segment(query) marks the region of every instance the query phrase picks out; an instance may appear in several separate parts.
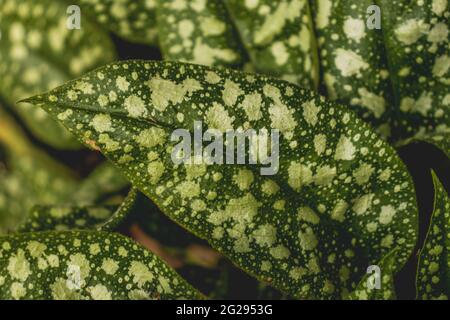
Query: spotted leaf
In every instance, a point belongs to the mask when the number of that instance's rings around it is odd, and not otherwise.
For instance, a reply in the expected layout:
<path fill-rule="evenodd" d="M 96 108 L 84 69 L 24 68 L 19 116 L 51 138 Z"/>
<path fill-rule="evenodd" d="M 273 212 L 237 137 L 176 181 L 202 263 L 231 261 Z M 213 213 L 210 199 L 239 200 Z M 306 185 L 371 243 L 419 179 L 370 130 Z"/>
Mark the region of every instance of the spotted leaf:
<path fill-rule="evenodd" d="M 298 84 L 307 88 L 317 88 L 318 78 L 318 62 L 316 42 L 309 3 L 308 0 L 256 1 L 225 0 L 227 6 L 239 31 L 242 41 L 248 52 L 255 70 L 260 73 L 284 79 Z"/>
<path fill-rule="evenodd" d="M 450 97 L 448 93 L 450 60 L 448 54 L 449 16 L 448 0 L 403 1 L 380 0 L 376 1 L 342 1 L 318 0 L 315 6 L 315 21 L 324 72 L 324 82 L 331 97 L 354 106 L 357 111 L 377 127 L 384 135 L 389 136 L 395 141 L 411 137 L 419 133 L 448 131 L 450 122 L 449 113 Z"/>
<path fill-rule="evenodd" d="M 329 98 L 343 103 L 350 106 L 364 119 L 370 122 L 385 135 L 390 135 L 390 128 L 391 118 L 395 111 L 393 91 L 389 78 L 389 66 L 384 43 L 383 30 L 375 29 L 370 29 L 367 25 L 368 18 L 367 11 L 375 2 L 371 0 L 356 0 L 344 1 L 318 0 L 313 2 L 315 24 L 320 55 L 320 61 L 323 72 L 323 81 Z"/>
<path fill-rule="evenodd" d="M 107 35 L 99 30 L 87 20 L 83 20 L 83 27 L 79 30 L 69 30 L 66 25 L 68 18 L 66 13 L 67 5 L 60 1 L 42 0 L 24 0 L 20 2 L 13 0 L 5 0 L 0 2 L 0 10 L 2 29 L 0 52 L 0 97 L 13 106 L 16 101 L 30 94 L 47 90 L 85 72 L 97 66 L 104 64 L 113 60 L 115 51 Z M 68 133 L 56 122 L 44 112 L 28 104 L 15 105 L 15 109 L 38 138 L 51 145 L 63 149 L 80 147 Z M 90 88 L 83 88 L 85 92 Z"/>
<path fill-rule="evenodd" d="M 158 31 L 160 35 L 160 46 L 166 59 L 183 61 L 212 66 L 243 67 L 247 60 L 247 55 L 243 48 L 224 3 L 222 0 L 195 1 L 161 0 L 157 0 Z"/>
<path fill-rule="evenodd" d="M 149 197 L 171 218 L 211 244 L 248 272 L 296 297 L 340 298 L 356 287 L 365 273 L 366 267 L 379 261 L 396 246 L 401 247 L 393 269 L 399 269 L 408 258 L 415 244 L 417 233 L 417 210 L 412 180 L 395 151 L 349 110 L 288 82 L 240 72 L 172 62 L 125 61 L 108 65 L 48 93 L 30 98 L 26 102 L 37 104 L 62 121 L 66 127 L 83 141 L 92 143 L 122 170 L 133 185 Z M 178 144 L 169 138 L 175 129 L 182 128 L 192 133 L 196 120 L 220 135 L 230 129 L 251 128 L 260 134 L 269 131 L 281 133 L 280 140 L 269 145 L 271 150 L 279 149 L 279 157 L 272 157 L 273 176 L 262 175 L 264 165 L 224 165 L 208 162 L 195 163 L 193 154 L 186 163 L 175 166 L 172 157 L 177 158 L 178 152 L 172 153 Z M 93 93 L 77 92 L 80 98 L 75 103 L 67 97 L 68 92 L 84 85 L 92 85 Z M 98 97 L 114 95 L 117 99 L 106 107 L 98 105 Z M 259 159 L 268 159 L 262 153 Z M 258 145 L 253 141 L 251 149 Z"/>
<path fill-rule="evenodd" d="M 433 172 L 433 179 L 435 187 L 435 197 L 434 208 L 430 227 L 423 247 L 420 253 L 418 270 L 417 287 L 418 298 L 423 300 L 438 299 L 448 300 L 450 295 L 450 275 L 449 271 L 450 265 L 450 259 L 449 255 L 450 249 L 450 198 L 435 174 Z"/>
<path fill-rule="evenodd" d="M 95 300 L 154 299 L 199 299 L 201 295 L 158 258 L 126 237 L 114 233 L 73 231 L 67 232 L 26 233 L 0 238 L 0 299 L 27 299 L 84 300 L 91 299 Z"/>
<path fill-rule="evenodd" d="M 155 44 L 157 40 L 156 13 L 156 0 L 94 0 L 77 0 L 76 2 L 80 7 L 81 13 L 87 15 L 102 26 L 127 40 L 133 42 L 145 44 Z"/>

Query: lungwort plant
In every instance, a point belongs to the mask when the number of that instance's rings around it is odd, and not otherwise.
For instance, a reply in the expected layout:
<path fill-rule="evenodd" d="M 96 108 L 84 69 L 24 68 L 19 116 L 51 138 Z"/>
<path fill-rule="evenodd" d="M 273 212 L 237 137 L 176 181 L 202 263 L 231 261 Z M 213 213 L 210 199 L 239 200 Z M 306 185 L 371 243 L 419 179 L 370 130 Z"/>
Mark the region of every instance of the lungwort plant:
<path fill-rule="evenodd" d="M 448 299 L 450 292 L 450 199 L 448 193 L 450 142 L 449 4 L 447 0 L 191 0 L 114 0 L 80 1 L 0 0 L 1 45 L 0 50 L 0 97 L 5 107 L 0 110 L 0 145 L 4 159 L 0 171 L 0 299 L 178 299 L 231 298 L 237 266 L 250 276 L 246 283 L 255 284 L 256 296 L 298 299 L 396 299 L 400 277 L 419 253 L 416 279 L 417 299 Z M 397 151 L 427 145 L 444 159 L 440 167 L 421 162 L 421 167 L 434 182 L 431 223 L 427 217 L 427 196 L 418 191 L 423 181 L 415 178 Z M 121 60 L 121 56 L 147 56 L 154 60 Z M 222 154 L 242 160 L 224 164 Z M 279 139 L 269 139 L 268 131 L 279 133 Z M 263 171 L 270 163 L 274 172 Z M 100 152 L 109 162 L 101 163 Z"/>

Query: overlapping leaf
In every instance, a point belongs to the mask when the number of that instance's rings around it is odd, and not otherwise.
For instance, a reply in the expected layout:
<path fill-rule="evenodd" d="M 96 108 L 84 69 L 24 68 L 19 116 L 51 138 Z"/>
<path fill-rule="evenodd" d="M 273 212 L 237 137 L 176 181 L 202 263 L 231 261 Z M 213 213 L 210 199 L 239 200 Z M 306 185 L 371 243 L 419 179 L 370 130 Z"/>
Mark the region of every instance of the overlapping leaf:
<path fill-rule="evenodd" d="M 246 271 L 297 297 L 313 297 L 328 298 L 345 296 L 359 283 L 368 265 L 378 262 L 394 247 L 401 247 L 393 269 L 398 269 L 409 257 L 417 236 L 417 212 L 413 184 L 403 164 L 392 149 L 348 110 L 286 82 L 227 70 L 216 70 L 205 67 L 179 63 L 161 62 L 127 61 L 108 65 L 46 94 L 27 99 L 29 103 L 39 104 L 58 119 L 83 141 L 96 145 L 106 156 L 120 167 L 137 188 L 151 198 L 169 217 L 209 242 Z M 270 177 L 260 176 L 259 166 L 231 166 L 198 164 L 174 165 L 170 156 L 175 144 L 168 139 L 174 128 L 184 128 L 191 131 L 195 120 L 203 121 L 205 127 L 214 128 L 222 132 L 232 128 L 277 129 L 281 132 L 279 173 Z M 98 104 L 98 96 L 116 94 L 117 100 L 104 107 Z M 66 94 L 73 90 L 79 95 L 76 102 L 70 100 Z M 93 92 L 84 93 L 76 88 L 90 86 Z"/>
<path fill-rule="evenodd" d="M 425 242 L 424 246 L 420 253 L 418 271 L 417 287 L 418 298 L 426 300 L 431 299 L 439 299 L 448 300 L 450 296 L 450 258 L 449 254 L 450 250 L 450 198 L 439 180 L 433 172 L 433 178 L 435 189 L 435 200 L 433 213 L 430 227 Z"/>
<path fill-rule="evenodd" d="M 99 232 L 83 232 L 61 232 L 27 233 L 0 238 L 0 299 L 60 299 L 64 300 L 89 299 L 99 300 L 124 299 L 199 299 L 201 295 L 158 258 L 129 239 L 118 234 Z"/>
<path fill-rule="evenodd" d="M 240 68 L 244 66 L 248 61 L 247 55 L 241 44 L 236 30 L 232 23 L 223 0 L 197 1 L 157 0 L 158 31 L 160 35 L 160 45 L 165 58 L 172 60 L 176 60 L 212 66 L 224 66 Z"/>
<path fill-rule="evenodd" d="M 342 1 L 318 0 L 315 6 L 315 18 L 324 73 L 324 80 L 330 96 L 355 107 L 361 115 L 378 127 L 386 135 L 392 134 L 392 140 L 408 138 L 419 134 L 449 131 L 449 115 L 450 97 L 448 93 L 450 60 L 448 53 L 449 27 L 449 8 L 447 0 L 405 1 L 380 0 L 376 1 Z M 381 20 L 379 25 L 380 29 L 376 29 L 376 19 Z"/>
<path fill-rule="evenodd" d="M 96 28 L 87 20 L 83 20 L 83 27 L 79 30 L 69 30 L 66 25 L 68 17 L 66 13 L 67 5 L 60 1 L 42 0 L 24 0 L 19 2 L 15 0 L 5 0 L 0 3 L 2 34 L 0 52 L 0 96 L 12 106 L 18 100 L 33 93 L 45 91 L 93 68 L 113 60 L 115 51 L 107 35 Z M 59 148 L 74 148 L 79 146 L 65 130 L 44 112 L 29 105 L 23 104 L 15 108 L 35 135 L 47 143 Z M 89 91 L 89 87 L 82 90 Z"/>
<path fill-rule="evenodd" d="M 99 0 L 95 1 L 89 0 L 78 0 L 74 2 L 79 4 L 83 15 L 85 14 L 107 29 L 115 33 L 128 41 L 145 44 L 155 44 L 157 40 L 156 11 L 156 0 Z"/>
<path fill-rule="evenodd" d="M 311 13 L 308 0 L 254 1 L 226 0 L 227 7 L 233 17 L 233 21 L 238 29 L 243 43 L 247 49 L 253 65 L 256 71 L 263 74 L 269 75 L 293 82 L 307 88 L 317 89 L 319 71 L 316 41 L 313 26 Z"/>

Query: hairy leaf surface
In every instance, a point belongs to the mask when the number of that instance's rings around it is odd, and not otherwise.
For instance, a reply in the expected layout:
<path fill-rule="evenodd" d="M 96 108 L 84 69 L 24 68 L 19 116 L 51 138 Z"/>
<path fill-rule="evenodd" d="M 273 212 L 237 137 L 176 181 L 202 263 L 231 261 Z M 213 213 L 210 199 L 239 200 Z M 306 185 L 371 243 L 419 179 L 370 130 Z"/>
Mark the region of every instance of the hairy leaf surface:
<path fill-rule="evenodd" d="M 415 244 L 417 233 L 417 211 L 412 181 L 404 165 L 393 150 L 349 110 L 287 82 L 230 70 L 215 70 L 207 67 L 169 62 L 126 61 L 108 65 L 46 94 L 27 99 L 27 102 L 38 104 L 60 120 L 81 140 L 97 146 L 109 159 L 118 165 L 137 188 L 152 199 L 168 216 L 210 243 L 246 271 L 297 297 L 329 298 L 346 296 L 360 281 L 368 265 L 376 263 L 395 247 L 400 246 L 395 270 L 403 265 Z M 205 126 L 223 132 L 233 128 L 276 129 L 281 132 L 278 173 L 272 176 L 260 176 L 261 165 L 173 164 L 171 157 L 175 142 L 170 142 L 170 135 L 176 127 L 192 131 L 195 120 L 202 120 Z M 77 92 L 80 98 L 75 103 L 67 97 L 68 92 L 86 84 L 93 87 L 93 93 Z M 113 94 L 118 98 L 106 107 L 98 105 L 98 96 Z"/>
<path fill-rule="evenodd" d="M 80 300 L 91 299 L 95 300 L 138 299 L 199 299 L 201 295 L 158 258 L 126 237 L 114 233 L 94 232 L 81 232 L 60 232 L 26 233 L 0 238 L 0 299 L 31 299 Z"/>

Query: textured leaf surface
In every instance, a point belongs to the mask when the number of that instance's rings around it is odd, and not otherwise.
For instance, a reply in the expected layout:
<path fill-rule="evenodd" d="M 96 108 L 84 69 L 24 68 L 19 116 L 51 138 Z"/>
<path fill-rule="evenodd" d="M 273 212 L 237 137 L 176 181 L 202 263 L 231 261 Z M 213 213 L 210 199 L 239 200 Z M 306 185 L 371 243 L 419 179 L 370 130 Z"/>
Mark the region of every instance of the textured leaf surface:
<path fill-rule="evenodd" d="M 0 299 L 59 299 L 68 300 L 91 299 L 97 300 L 126 299 L 191 299 L 200 298 L 200 294 L 196 291 L 158 258 L 129 239 L 118 234 L 99 232 L 45 232 L 43 233 L 29 233 L 0 238 Z"/>
<path fill-rule="evenodd" d="M 86 14 L 101 25 L 123 38 L 132 42 L 147 44 L 155 44 L 157 39 L 156 14 L 156 0 L 78 0 L 74 2 L 80 5 L 82 15 Z"/>
<path fill-rule="evenodd" d="M 375 3 L 370 0 L 356 0 L 342 1 L 318 0 L 312 2 L 315 14 L 315 23 L 320 55 L 320 63 L 323 70 L 323 82 L 326 87 L 329 98 L 343 103 L 353 108 L 362 118 L 372 122 L 385 136 L 390 134 L 390 121 L 395 109 L 393 91 L 389 77 L 389 68 L 386 53 L 384 46 L 383 30 L 369 30 L 366 24 L 367 8 Z"/>
<path fill-rule="evenodd" d="M 448 300 L 450 296 L 450 198 L 435 174 L 433 172 L 433 177 L 435 188 L 435 203 L 431 223 L 425 242 L 424 246 L 420 253 L 418 271 L 417 287 L 419 299 L 427 300 L 432 299 L 439 299 Z"/>
<path fill-rule="evenodd" d="M 307 88 L 317 88 L 319 70 L 315 35 L 314 33 L 310 8 L 307 0 L 294 0 L 272 1 L 268 0 L 256 1 L 224 0 L 239 31 L 242 40 L 249 53 L 254 69 L 260 73 L 284 79 L 298 84 Z"/>
<path fill-rule="evenodd" d="M 376 1 L 340 1 L 318 0 L 315 6 L 315 23 L 317 30 L 325 83 L 330 97 L 354 106 L 358 112 L 376 126 L 385 136 L 391 133 L 394 140 L 411 137 L 419 133 L 448 131 L 450 122 L 449 117 L 450 97 L 448 93 L 450 60 L 448 49 L 450 12 L 447 0 L 403 1 L 380 0 Z M 370 5 L 378 5 L 381 9 L 381 30 L 369 29 L 365 22 L 373 22 L 366 13 Z"/>
<path fill-rule="evenodd" d="M 158 29 L 160 36 L 160 46 L 166 59 L 183 61 L 212 66 L 224 66 L 240 68 L 247 62 L 247 56 L 241 44 L 236 30 L 232 23 L 223 0 L 194 1 L 164 0 L 157 0 Z"/>
<path fill-rule="evenodd" d="M 394 282 L 395 267 L 396 263 L 395 261 L 397 252 L 396 248 L 388 254 L 382 260 L 376 267 L 380 267 L 381 274 L 371 273 L 366 274 L 361 281 L 356 290 L 351 293 L 349 297 L 350 300 L 392 300 L 396 298 Z M 374 286 L 377 280 L 379 276 L 380 288 L 372 288 L 368 285 Z"/>
<path fill-rule="evenodd" d="M 405 167 L 394 151 L 350 111 L 287 82 L 228 70 L 214 70 L 203 66 L 166 62 L 127 61 L 109 65 L 45 94 L 26 100 L 40 105 L 60 120 L 83 141 L 94 142 L 101 151 L 121 168 L 136 187 L 152 199 L 169 217 L 209 242 L 246 271 L 297 297 L 313 297 L 328 298 L 345 296 L 359 283 L 368 265 L 378 262 L 394 247 L 401 246 L 395 267 L 399 268 L 409 256 L 416 240 L 417 212 L 413 185 Z M 259 166 L 226 165 L 173 165 L 171 152 L 175 144 L 168 139 L 175 127 L 192 130 L 194 120 L 204 120 L 204 125 L 222 131 L 242 127 L 258 130 L 274 128 L 281 131 L 279 173 L 273 176 L 260 176 Z M 79 99 L 75 104 L 66 94 L 82 85 L 91 85 L 94 91 L 88 94 L 78 91 Z M 98 104 L 99 96 L 113 94 L 118 99 L 104 108 Z"/>
<path fill-rule="evenodd" d="M 113 60 L 115 51 L 107 35 L 97 29 L 87 20 L 83 20 L 82 30 L 70 30 L 66 28 L 67 17 L 66 10 L 68 6 L 61 1 L 41 0 L 24 0 L 19 2 L 15 0 L 5 0 L 0 2 L 0 9 L 2 29 L 2 34 L 0 50 L 0 96 L 12 106 L 16 101 L 33 93 L 45 91 L 93 68 Z M 28 105 L 22 104 L 15 107 L 33 133 L 45 142 L 59 148 L 73 148 L 78 146 L 70 135 L 64 129 L 43 111 Z M 88 91 L 88 87 L 83 90 Z"/>

